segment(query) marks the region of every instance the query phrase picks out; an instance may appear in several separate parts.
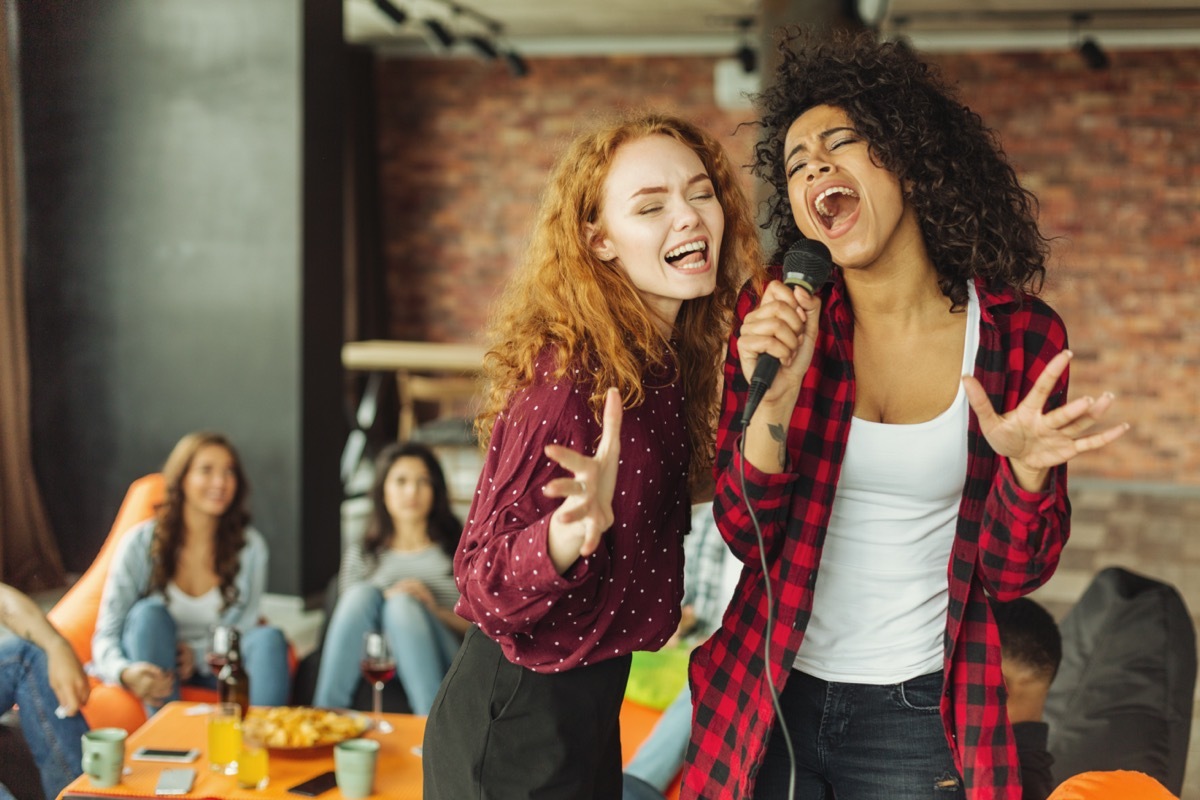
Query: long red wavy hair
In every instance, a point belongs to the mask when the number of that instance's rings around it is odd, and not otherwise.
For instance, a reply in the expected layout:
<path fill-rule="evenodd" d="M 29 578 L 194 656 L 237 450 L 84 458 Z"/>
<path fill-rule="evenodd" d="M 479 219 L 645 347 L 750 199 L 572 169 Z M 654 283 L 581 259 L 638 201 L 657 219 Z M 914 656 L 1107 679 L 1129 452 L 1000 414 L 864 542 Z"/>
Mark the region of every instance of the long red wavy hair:
<path fill-rule="evenodd" d="M 485 394 L 475 422 L 481 443 L 486 446 L 496 419 L 517 392 L 535 382 L 535 361 L 546 347 L 556 351 L 557 379 L 574 365 L 582 365 L 592 377 L 590 405 L 599 420 L 607 386 L 617 386 L 628 409 L 644 401 L 643 379 L 648 367 L 666 367 L 668 348 L 672 349 L 686 398 L 685 420 L 692 451 L 690 474 L 693 484 L 708 480 L 713 456 L 721 363 L 738 288 L 747 277 L 762 275 L 761 251 L 750 206 L 737 173 L 720 143 L 700 127 L 674 116 L 653 112 L 629 114 L 578 136 L 559 157 L 544 192 L 528 250 L 493 307 L 489 327 L 489 348 L 484 361 Z M 724 214 L 724 232 L 719 253 L 716 287 L 712 295 L 684 301 L 668 342 L 656 327 L 654 316 L 619 265 L 600 260 L 589 246 L 586 226 L 599 224 L 605 182 L 617 151 L 626 143 L 661 134 L 679 141 L 698 155 L 713 183 Z"/>

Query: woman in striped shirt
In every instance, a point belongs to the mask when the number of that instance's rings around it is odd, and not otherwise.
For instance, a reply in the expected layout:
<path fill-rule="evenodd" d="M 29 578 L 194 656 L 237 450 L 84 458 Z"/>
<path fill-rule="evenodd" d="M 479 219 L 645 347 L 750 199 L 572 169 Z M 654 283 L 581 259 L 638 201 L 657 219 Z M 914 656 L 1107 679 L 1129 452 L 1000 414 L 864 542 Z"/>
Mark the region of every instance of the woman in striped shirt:
<path fill-rule="evenodd" d="M 414 713 L 426 714 L 469 623 L 452 610 L 459 596 L 452 574 L 452 558 L 462 533 L 462 525 L 451 509 L 445 478 L 435 455 L 427 447 L 412 442 L 388 446 L 377 459 L 375 480 L 370 493 L 372 508 L 368 530 L 361 543 L 353 543 L 344 552 L 338 578 L 339 598 L 328 625 L 313 703 L 321 707 L 349 707 L 359 680 L 359 661 L 364 634 L 381 631 L 395 656 L 398 675 Z"/>

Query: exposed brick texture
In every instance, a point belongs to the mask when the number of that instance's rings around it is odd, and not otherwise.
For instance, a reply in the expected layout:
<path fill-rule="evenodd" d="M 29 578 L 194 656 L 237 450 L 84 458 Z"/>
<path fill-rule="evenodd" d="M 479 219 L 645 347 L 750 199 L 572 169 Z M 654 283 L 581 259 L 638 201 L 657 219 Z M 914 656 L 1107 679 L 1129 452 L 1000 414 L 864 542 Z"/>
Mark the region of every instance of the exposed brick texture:
<path fill-rule="evenodd" d="M 395 337 L 450 341 L 468 340 L 479 333 L 492 297 L 521 255 L 546 176 L 557 154 L 589 115 L 626 107 L 662 109 L 686 115 L 719 136 L 731 134 L 738 123 L 752 115 L 730 116 L 717 109 L 712 98 L 713 60 L 666 58 L 584 59 L 534 59 L 531 76 L 515 81 L 501 67 L 468 60 L 382 61 L 379 72 L 381 169 L 392 332 Z M 741 148 L 736 163 L 744 163 L 755 134 L 744 129 L 730 149 Z"/>
<path fill-rule="evenodd" d="M 963 97 L 997 131 L 1024 184 L 1040 197 L 1043 232 L 1056 238 L 1045 295 L 1066 321 L 1077 358 L 1073 367 L 1072 396 L 1114 391 L 1120 400 L 1117 415 L 1135 425 L 1125 438 L 1095 458 L 1082 458 L 1072 465 L 1072 474 L 1141 482 L 1200 485 L 1200 314 L 1200 126 L 1200 50 L 1143 52 L 1112 51 L 1112 69 L 1100 72 L 1085 69 L 1075 52 L 941 57 L 947 75 L 957 80 Z"/>
<path fill-rule="evenodd" d="M 1114 418 L 1131 421 L 1135 429 L 1104 453 L 1079 459 L 1072 467 L 1073 476 L 1200 487 L 1200 290 L 1200 49 L 1158 52 L 1114 51 L 1109 71 L 1088 71 L 1075 53 L 935 55 L 964 98 L 998 133 L 1024 183 L 1041 198 L 1043 231 L 1056 238 L 1045 295 L 1067 322 L 1076 356 L 1072 396 L 1114 391 L 1120 400 Z M 516 81 L 498 66 L 465 60 L 382 60 L 378 72 L 382 194 L 392 336 L 457 342 L 477 337 L 491 299 L 522 251 L 545 175 L 559 149 L 589 112 L 627 106 L 659 108 L 686 115 L 724 138 L 737 163 L 745 163 L 757 132 L 736 126 L 754 114 L 721 112 L 713 101 L 711 57 L 623 57 L 531 60 L 531 75 Z"/>

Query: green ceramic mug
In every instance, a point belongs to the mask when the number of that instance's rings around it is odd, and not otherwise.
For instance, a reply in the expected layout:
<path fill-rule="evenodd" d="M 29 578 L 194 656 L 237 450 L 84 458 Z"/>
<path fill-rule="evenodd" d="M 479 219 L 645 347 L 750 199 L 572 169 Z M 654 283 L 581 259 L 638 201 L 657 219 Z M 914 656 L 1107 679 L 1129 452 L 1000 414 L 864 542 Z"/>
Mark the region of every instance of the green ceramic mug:
<path fill-rule="evenodd" d="M 336 744 L 334 750 L 335 774 L 337 785 L 347 800 L 360 800 L 373 794 L 379 742 L 371 739 L 351 739 Z"/>
<path fill-rule="evenodd" d="M 120 728 L 102 728 L 89 731 L 82 736 L 82 768 L 93 787 L 106 788 L 114 786 L 120 781 L 124 765 L 125 745 L 127 732 Z"/>

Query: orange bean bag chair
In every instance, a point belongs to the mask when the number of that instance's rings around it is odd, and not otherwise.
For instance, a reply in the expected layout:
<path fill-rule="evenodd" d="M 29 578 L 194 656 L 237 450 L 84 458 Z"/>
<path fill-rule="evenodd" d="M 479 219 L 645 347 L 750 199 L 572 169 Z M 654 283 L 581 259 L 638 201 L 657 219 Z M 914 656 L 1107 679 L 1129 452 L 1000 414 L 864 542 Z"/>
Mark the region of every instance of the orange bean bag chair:
<path fill-rule="evenodd" d="M 1141 772 L 1125 770 L 1097 771 L 1081 773 L 1070 778 L 1058 786 L 1051 794 L 1048 800 L 1177 800 L 1176 796 L 1169 791 L 1158 781 L 1152 777 Z"/>
<path fill-rule="evenodd" d="M 661 716 L 661 712 L 626 699 L 623 703 L 620 714 L 620 730 L 623 760 L 627 763 L 632 758 L 638 747 L 647 737 Z M 666 800 L 678 800 L 681 780 L 678 775 L 665 794 Z"/>
<path fill-rule="evenodd" d="M 135 480 L 130 486 L 110 532 L 93 563 L 47 614 L 48 619 L 69 642 L 82 663 L 87 664 L 91 659 L 91 643 L 104 586 L 116 544 L 128 530 L 155 515 L 156 508 L 165 499 L 165 482 L 161 474 L 154 473 Z M 103 683 L 92 677 L 92 689 L 88 702 L 81 711 L 91 728 L 118 727 L 133 732 L 147 719 L 141 700 L 123 687 Z M 213 690 L 192 686 L 182 686 L 181 700 L 214 703 L 218 694 Z M 289 645 L 289 662 L 293 671 L 296 663 L 294 651 Z"/>

